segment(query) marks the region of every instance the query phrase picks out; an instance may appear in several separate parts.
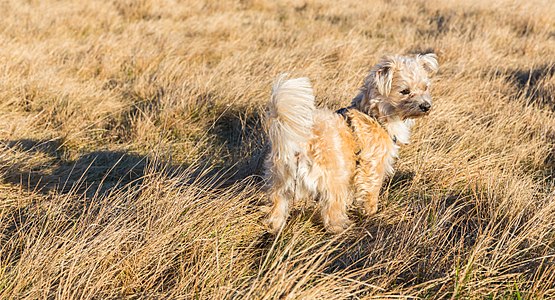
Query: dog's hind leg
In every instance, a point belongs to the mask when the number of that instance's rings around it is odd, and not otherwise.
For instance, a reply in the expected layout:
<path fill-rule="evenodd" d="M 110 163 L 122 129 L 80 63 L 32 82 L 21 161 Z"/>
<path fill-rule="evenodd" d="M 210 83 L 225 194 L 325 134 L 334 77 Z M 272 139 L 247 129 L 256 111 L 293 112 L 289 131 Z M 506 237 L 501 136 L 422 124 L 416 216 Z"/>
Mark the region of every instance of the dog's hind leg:
<path fill-rule="evenodd" d="M 289 204 L 287 198 L 287 193 L 285 188 L 281 186 L 275 186 L 271 188 L 269 195 L 272 205 L 271 211 L 268 218 L 266 222 L 269 227 L 269 231 L 274 234 L 280 231 L 284 225 L 288 217 L 289 213 Z"/>

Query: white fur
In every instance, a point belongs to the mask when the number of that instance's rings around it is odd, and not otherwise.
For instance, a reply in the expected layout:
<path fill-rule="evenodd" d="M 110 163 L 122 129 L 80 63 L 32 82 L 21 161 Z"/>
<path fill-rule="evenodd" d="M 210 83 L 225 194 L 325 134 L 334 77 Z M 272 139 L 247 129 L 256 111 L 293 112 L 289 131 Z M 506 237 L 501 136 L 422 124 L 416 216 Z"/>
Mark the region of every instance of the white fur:
<path fill-rule="evenodd" d="M 408 144 L 410 140 L 410 129 L 414 124 L 414 120 L 410 119 L 404 120 L 397 119 L 393 119 L 386 123 L 386 129 L 391 137 L 397 137 L 397 143 L 404 144 Z"/>
<path fill-rule="evenodd" d="M 414 124 L 414 120 L 410 119 L 404 120 L 397 119 L 395 120 L 390 120 L 386 125 L 386 129 L 391 137 L 395 137 L 397 139 L 397 143 L 393 144 L 392 148 L 388 151 L 388 155 L 386 159 L 385 168 L 386 174 L 389 176 L 393 175 L 394 171 L 394 165 L 395 161 L 398 157 L 399 144 L 408 144 L 410 139 L 410 129 Z"/>
<path fill-rule="evenodd" d="M 314 123 L 313 116 L 313 112 L 315 109 L 313 91 L 310 82 L 308 78 L 301 78 L 285 80 L 286 74 L 282 74 L 273 87 L 269 109 L 269 126 L 268 131 L 270 140 L 278 143 L 272 143 L 273 153 L 277 155 L 277 159 L 295 161 L 294 157 L 299 154 L 305 154 L 306 149 L 305 144 L 312 136 L 311 129 Z"/>

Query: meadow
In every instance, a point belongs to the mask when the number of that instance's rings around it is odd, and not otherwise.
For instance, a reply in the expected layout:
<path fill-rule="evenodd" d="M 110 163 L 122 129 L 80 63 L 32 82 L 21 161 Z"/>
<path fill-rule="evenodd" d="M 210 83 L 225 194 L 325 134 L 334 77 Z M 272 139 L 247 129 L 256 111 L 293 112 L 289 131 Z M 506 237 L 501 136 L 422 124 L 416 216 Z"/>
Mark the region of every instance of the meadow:
<path fill-rule="evenodd" d="M 279 1 L 263 0 L 182 1 L 178 0 L 72 0 L 6 0 L 0 2 L 0 299 L 504 299 L 541 299 L 555 297 L 555 5 L 549 0 L 514 1 L 302 0 Z M 326 234 L 311 201 L 297 201 L 286 227 L 278 236 L 268 235 L 262 221 L 267 200 L 263 191 L 262 164 L 266 148 L 263 120 L 272 82 L 283 72 L 311 78 L 318 106 L 336 109 L 349 105 L 369 70 L 385 54 L 437 53 L 441 69 L 433 84 L 434 109 L 429 116 L 417 122 L 410 144 L 402 148 L 395 173 L 383 186 L 378 213 L 368 218 L 354 209 L 350 214 L 355 224 L 340 235 Z"/>

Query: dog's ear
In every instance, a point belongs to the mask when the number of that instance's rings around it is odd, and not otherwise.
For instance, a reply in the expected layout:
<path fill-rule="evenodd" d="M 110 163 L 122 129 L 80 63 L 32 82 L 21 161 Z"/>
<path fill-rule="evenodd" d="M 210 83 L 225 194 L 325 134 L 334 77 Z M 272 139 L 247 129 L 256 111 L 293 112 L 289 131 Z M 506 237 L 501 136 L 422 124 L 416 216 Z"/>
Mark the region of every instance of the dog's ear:
<path fill-rule="evenodd" d="M 393 79 L 393 75 L 395 66 L 395 58 L 391 56 L 387 56 L 383 58 L 379 64 L 378 64 L 374 73 L 374 83 L 376 86 L 379 93 L 387 97 L 390 93 Z"/>
<path fill-rule="evenodd" d="M 438 71 L 439 67 L 437 59 L 437 56 L 433 53 L 427 53 L 429 54 L 421 55 L 417 55 L 416 59 L 421 66 L 427 71 L 430 77 L 433 77 Z"/>

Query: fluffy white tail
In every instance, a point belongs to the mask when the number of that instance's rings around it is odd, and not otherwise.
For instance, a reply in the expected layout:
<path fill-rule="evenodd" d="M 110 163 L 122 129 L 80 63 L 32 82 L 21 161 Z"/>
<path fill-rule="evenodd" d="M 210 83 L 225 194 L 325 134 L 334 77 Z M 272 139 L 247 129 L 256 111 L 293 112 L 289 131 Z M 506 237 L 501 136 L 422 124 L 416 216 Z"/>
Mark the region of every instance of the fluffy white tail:
<path fill-rule="evenodd" d="M 285 80 L 286 74 L 282 74 L 273 86 L 271 100 L 269 104 L 268 121 L 268 133 L 271 144 L 272 157 L 279 160 L 293 161 L 296 154 L 304 154 L 306 151 L 306 144 L 312 135 L 314 103 L 314 97 L 312 88 L 308 78 L 301 78 Z"/>

